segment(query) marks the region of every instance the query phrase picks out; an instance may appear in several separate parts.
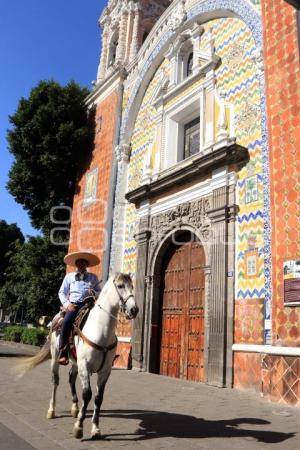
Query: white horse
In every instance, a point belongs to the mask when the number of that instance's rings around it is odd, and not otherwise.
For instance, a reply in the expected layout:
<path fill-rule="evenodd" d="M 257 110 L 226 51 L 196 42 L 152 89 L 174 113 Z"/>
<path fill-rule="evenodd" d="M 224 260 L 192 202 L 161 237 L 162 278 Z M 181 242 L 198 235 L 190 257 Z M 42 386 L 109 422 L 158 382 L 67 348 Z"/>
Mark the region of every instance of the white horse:
<path fill-rule="evenodd" d="M 83 437 L 83 425 L 87 408 L 92 396 L 90 384 L 90 374 L 97 373 L 97 392 L 95 399 L 91 433 L 93 439 L 102 438 L 99 426 L 99 416 L 106 383 L 111 373 L 112 367 L 116 352 L 117 341 L 116 336 L 117 315 L 120 309 L 125 313 L 127 319 L 134 319 L 138 312 L 133 293 L 133 285 L 130 275 L 119 273 L 108 280 L 90 313 L 79 337 L 75 339 L 77 355 L 77 363 L 71 358 L 72 367 L 68 376 L 72 394 L 72 406 L 71 413 L 77 420 L 74 427 L 74 436 L 79 439 Z M 22 369 L 26 371 L 35 367 L 48 359 L 52 358 L 51 363 L 53 390 L 47 415 L 47 419 L 53 419 L 55 415 L 56 393 L 59 382 L 59 374 L 57 336 L 56 332 L 52 332 L 49 336 L 46 343 L 37 355 L 26 360 L 22 365 Z M 75 383 L 78 373 L 81 380 L 83 403 L 79 412 Z"/>

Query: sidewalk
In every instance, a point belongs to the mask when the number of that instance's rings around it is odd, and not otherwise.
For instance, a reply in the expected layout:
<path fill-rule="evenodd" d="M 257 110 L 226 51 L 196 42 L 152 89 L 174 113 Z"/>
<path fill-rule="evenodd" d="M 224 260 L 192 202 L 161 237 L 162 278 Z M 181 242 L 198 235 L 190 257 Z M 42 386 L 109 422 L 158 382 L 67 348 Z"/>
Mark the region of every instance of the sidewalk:
<path fill-rule="evenodd" d="M 34 352 L 36 348 L 8 344 L 0 341 L 0 423 L 20 437 L 37 450 L 123 449 L 134 450 L 159 449 L 248 450 L 257 449 L 300 450 L 300 410 L 266 402 L 255 394 L 243 393 L 235 390 L 215 388 L 190 382 L 144 373 L 113 370 L 104 397 L 101 427 L 103 437 L 103 441 L 90 441 L 90 420 L 93 402 L 90 403 L 88 418 L 85 422 L 84 438 L 81 442 L 73 438 L 72 431 L 74 421 L 69 411 L 71 405 L 68 382 L 68 368 L 62 367 L 57 402 L 57 418 L 51 421 L 46 419 L 51 389 L 49 363 L 45 363 L 26 375 L 22 380 L 16 380 L 12 375 L 12 369 L 16 359 L 11 355 Z M 92 383 L 94 393 L 95 376 Z M 0 443 L 2 438 L 0 426 Z"/>

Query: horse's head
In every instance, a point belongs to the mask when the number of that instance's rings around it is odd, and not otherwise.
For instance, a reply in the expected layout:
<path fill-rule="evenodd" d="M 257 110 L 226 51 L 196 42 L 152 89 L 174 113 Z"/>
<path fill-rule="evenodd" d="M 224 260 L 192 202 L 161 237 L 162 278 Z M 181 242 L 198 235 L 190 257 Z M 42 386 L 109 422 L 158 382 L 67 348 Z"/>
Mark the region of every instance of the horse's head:
<path fill-rule="evenodd" d="M 113 277 L 113 281 L 117 294 L 118 292 L 119 300 L 120 310 L 125 313 L 127 319 L 134 319 L 137 315 L 139 310 L 136 304 L 135 299 L 133 293 L 133 284 L 130 274 L 118 273 Z"/>

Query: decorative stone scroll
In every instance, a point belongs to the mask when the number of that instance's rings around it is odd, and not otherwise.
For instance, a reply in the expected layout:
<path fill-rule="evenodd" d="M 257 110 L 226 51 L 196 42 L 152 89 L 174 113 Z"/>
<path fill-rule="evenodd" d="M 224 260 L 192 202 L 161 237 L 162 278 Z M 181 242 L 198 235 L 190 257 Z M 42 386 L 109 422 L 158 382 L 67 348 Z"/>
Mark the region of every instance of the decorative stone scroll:
<path fill-rule="evenodd" d="M 172 31 L 174 31 L 182 25 L 185 21 L 187 17 L 187 14 L 185 6 L 186 1 L 182 0 L 177 6 L 175 10 L 174 10 L 169 23 L 170 23 L 170 27 Z"/>
<path fill-rule="evenodd" d="M 210 224 L 211 222 L 208 216 L 208 212 L 211 208 L 211 202 L 209 198 L 204 198 L 196 201 L 182 204 L 177 206 L 173 209 L 161 214 L 154 216 L 150 219 L 150 225 L 151 235 L 150 244 L 153 248 L 161 239 L 163 239 L 170 230 L 177 228 L 184 224 L 192 226 L 194 229 L 199 230 L 202 236 L 205 241 L 210 237 Z"/>

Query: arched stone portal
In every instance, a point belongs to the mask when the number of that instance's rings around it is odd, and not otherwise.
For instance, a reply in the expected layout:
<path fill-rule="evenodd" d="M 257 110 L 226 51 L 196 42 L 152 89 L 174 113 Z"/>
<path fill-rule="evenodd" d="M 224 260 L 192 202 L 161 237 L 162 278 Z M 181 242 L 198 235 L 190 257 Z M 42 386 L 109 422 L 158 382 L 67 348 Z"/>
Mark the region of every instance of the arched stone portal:
<path fill-rule="evenodd" d="M 160 297 L 164 256 L 170 244 L 172 236 L 178 236 L 182 233 L 188 231 L 197 237 L 203 248 L 205 255 L 205 265 L 203 269 L 205 276 L 204 305 L 205 315 L 203 319 L 205 332 L 203 353 L 204 381 L 212 385 L 232 387 L 233 302 L 234 296 L 234 261 L 235 221 L 237 210 L 235 202 L 235 183 L 213 189 L 209 196 L 199 198 L 190 202 L 182 203 L 172 208 L 157 214 L 152 214 L 150 208 L 147 214 L 140 217 L 139 230 L 135 237 L 137 245 L 136 298 L 139 304 L 140 312 L 134 323 L 132 339 L 132 359 L 134 368 L 158 373 L 159 332 L 153 339 L 154 327 L 160 324 L 154 321 L 159 315 Z M 151 192 L 141 193 L 137 190 L 126 195 L 130 201 L 139 203 L 141 198 L 151 196 Z M 247 152 L 239 150 L 238 156 L 246 159 Z"/>

